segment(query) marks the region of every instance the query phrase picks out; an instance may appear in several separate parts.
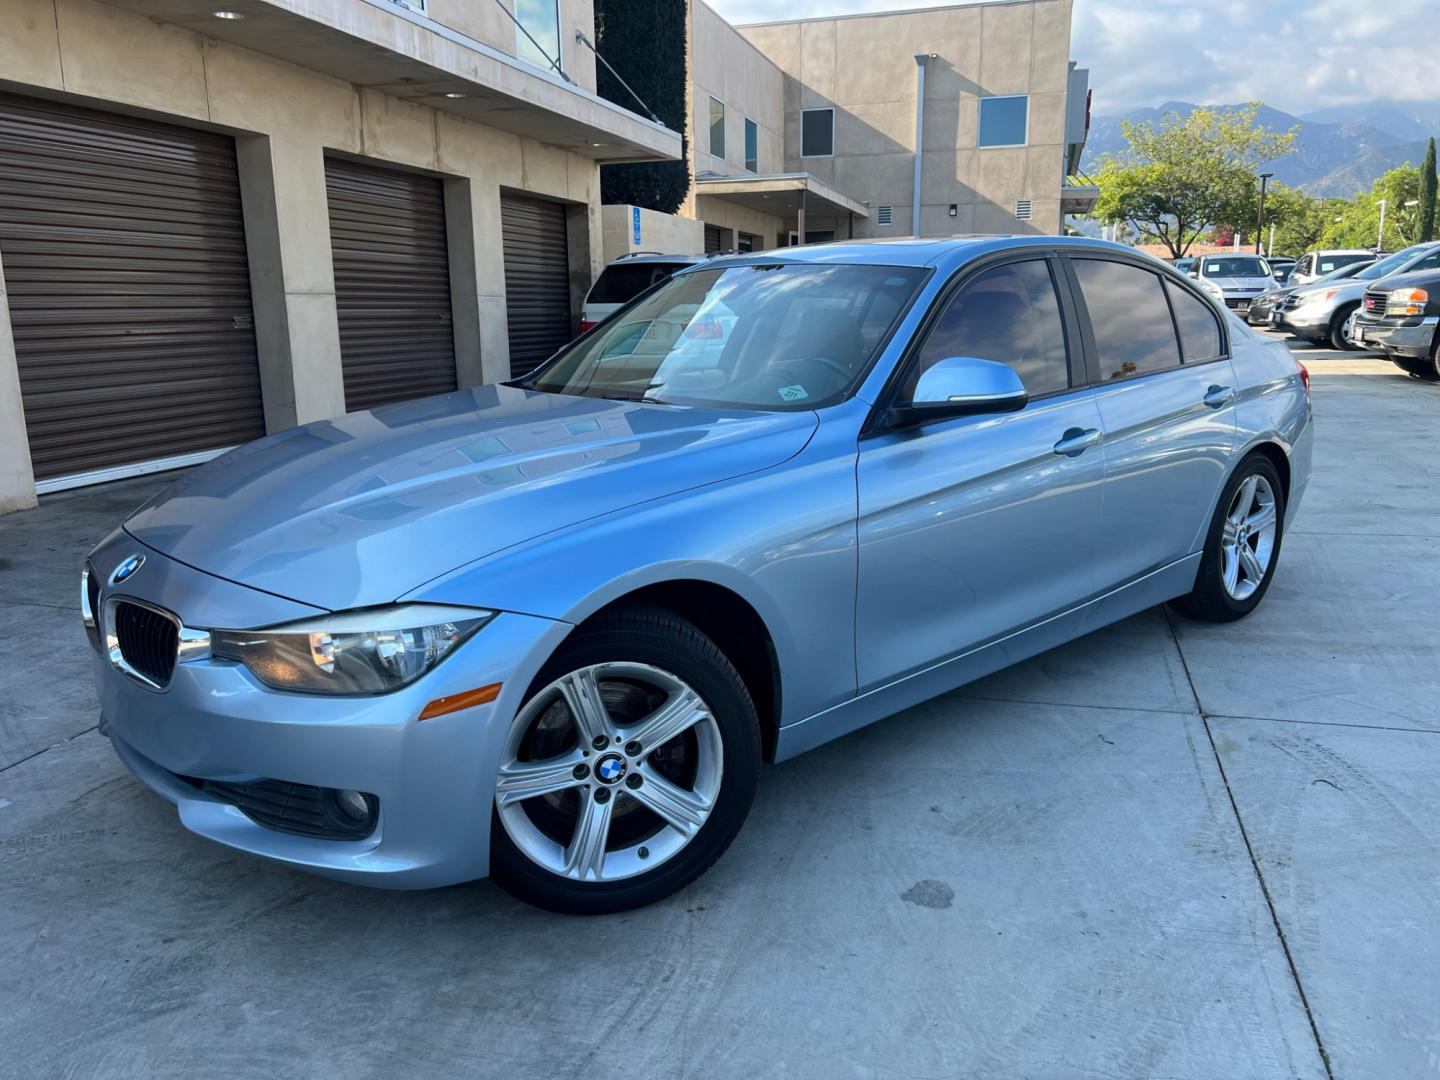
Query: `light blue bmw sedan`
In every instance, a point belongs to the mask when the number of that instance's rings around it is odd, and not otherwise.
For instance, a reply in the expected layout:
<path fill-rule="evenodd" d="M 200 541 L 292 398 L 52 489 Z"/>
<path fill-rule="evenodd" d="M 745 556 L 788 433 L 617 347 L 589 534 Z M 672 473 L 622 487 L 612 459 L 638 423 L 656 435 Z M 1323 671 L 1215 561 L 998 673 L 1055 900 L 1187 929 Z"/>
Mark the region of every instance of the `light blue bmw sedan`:
<path fill-rule="evenodd" d="M 726 850 L 750 809 L 759 769 L 1163 601 L 1195 619 L 1242 618 L 1263 599 L 1311 469 L 1309 377 L 1282 344 L 1262 340 L 1177 272 L 1117 245 L 1042 236 L 831 244 L 709 260 L 654 287 L 524 378 L 316 422 L 248 444 L 194 471 L 139 510 L 89 555 L 82 591 L 105 729 L 126 766 L 176 807 L 186 828 L 231 847 L 334 878 L 394 888 L 438 886 L 490 875 L 516 896 L 554 910 L 604 913 L 646 904 L 689 884 Z"/>

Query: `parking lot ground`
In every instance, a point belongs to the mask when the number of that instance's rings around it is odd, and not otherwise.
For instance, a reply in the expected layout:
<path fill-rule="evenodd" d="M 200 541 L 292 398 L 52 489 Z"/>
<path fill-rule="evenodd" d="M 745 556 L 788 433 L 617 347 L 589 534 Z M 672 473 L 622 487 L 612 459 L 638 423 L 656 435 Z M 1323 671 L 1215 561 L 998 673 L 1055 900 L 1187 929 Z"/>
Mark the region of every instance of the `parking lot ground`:
<path fill-rule="evenodd" d="M 1440 387 L 1406 378 L 1381 360 L 1310 354 L 1317 419 L 1316 474 L 1265 604 L 1241 624 L 1202 626 L 1158 608 L 764 772 L 758 802 L 736 845 L 701 881 L 673 899 L 628 915 L 578 920 L 530 910 L 486 883 L 416 894 L 376 892 L 301 875 L 195 839 L 169 807 L 130 778 L 99 734 L 75 596 L 82 553 L 160 480 L 148 479 L 51 497 L 0 525 L 0 935 L 0 1077 L 553 1077 L 1378 1078 L 1404 1080 L 1440 1075 L 1440 709 L 1440 650 L 1432 627 L 1440 583 L 1440 458 L 1434 450 Z"/>

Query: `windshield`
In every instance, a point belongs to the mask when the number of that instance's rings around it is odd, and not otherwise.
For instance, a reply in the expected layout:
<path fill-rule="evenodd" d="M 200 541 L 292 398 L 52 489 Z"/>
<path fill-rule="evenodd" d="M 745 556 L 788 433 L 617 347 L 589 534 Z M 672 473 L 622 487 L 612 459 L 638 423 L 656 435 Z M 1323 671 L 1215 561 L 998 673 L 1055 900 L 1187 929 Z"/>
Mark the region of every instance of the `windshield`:
<path fill-rule="evenodd" d="M 1414 259 L 1417 253 L 1425 249 L 1418 247 L 1408 248 L 1379 260 L 1357 273 L 1355 278 L 1365 280 L 1373 280 L 1393 273 Z"/>
<path fill-rule="evenodd" d="M 816 408 L 836 402 L 853 390 L 927 274 L 924 269 L 907 267 L 767 263 L 697 270 L 679 275 L 559 354 L 520 385 L 543 392 L 737 408 L 775 410 Z"/>
<path fill-rule="evenodd" d="M 1222 257 L 1216 258 L 1206 257 L 1203 264 L 1203 275 L 1209 277 L 1230 277 L 1245 278 L 1268 277 L 1271 272 L 1267 262 L 1257 257 Z"/>

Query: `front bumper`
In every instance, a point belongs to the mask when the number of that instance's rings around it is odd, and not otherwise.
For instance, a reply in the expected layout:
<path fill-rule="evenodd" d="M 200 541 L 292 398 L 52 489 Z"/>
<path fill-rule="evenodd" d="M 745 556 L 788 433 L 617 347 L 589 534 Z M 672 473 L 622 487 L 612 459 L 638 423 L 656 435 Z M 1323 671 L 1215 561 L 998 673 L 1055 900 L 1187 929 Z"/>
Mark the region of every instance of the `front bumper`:
<path fill-rule="evenodd" d="M 1277 311 L 1272 324 L 1305 337 L 1328 336 L 1330 325 L 1336 309 L 1333 305 L 1311 305 Z"/>
<path fill-rule="evenodd" d="M 1431 354 L 1440 325 L 1440 316 L 1426 316 L 1418 319 L 1408 319 L 1403 323 L 1357 318 L 1354 327 L 1357 344 L 1380 349 L 1390 354 L 1413 358 L 1428 358 Z"/>
<path fill-rule="evenodd" d="M 434 887 L 482 877 L 487 873 L 493 784 L 505 731 L 540 665 L 569 630 L 568 623 L 503 612 L 431 672 L 411 685 L 381 696 L 342 697 L 280 692 L 264 686 L 239 664 L 209 659 L 180 662 L 164 691 L 145 686 L 113 667 L 105 653 L 93 654 L 103 725 L 123 763 L 145 784 L 177 806 L 181 821 L 191 831 L 231 847 L 326 876 L 389 888 Z M 273 779 L 326 788 L 359 790 L 379 797 L 379 818 L 373 833 L 361 840 L 322 839 L 278 831 L 256 823 L 238 808 L 198 790 L 186 777 L 240 783 Z M 104 595 L 129 595 L 175 612 L 183 621 L 200 622 L 183 604 L 213 584 L 216 596 L 240 588 L 147 551 L 144 569 Z M 494 683 L 504 684 L 496 701 L 419 722 L 419 713 L 431 700 Z M 100 581 L 139 544 L 122 534 L 91 556 Z M 211 608 L 211 625 L 223 625 Z"/>

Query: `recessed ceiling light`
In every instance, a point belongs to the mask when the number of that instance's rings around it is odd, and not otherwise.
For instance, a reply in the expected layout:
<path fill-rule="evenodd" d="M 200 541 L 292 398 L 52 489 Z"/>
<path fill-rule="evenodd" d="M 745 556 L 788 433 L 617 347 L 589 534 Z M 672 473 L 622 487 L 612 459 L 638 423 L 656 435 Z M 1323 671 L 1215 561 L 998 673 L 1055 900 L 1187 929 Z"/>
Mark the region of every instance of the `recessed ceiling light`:
<path fill-rule="evenodd" d="M 238 12 L 226 10 L 222 10 L 213 12 L 214 17 L 219 19 L 232 21 L 235 20 L 241 20 L 245 18 L 244 14 Z"/>
<path fill-rule="evenodd" d="M 466 93 L 460 92 L 446 92 L 443 96 L 449 99 L 462 99 L 468 96 Z"/>

